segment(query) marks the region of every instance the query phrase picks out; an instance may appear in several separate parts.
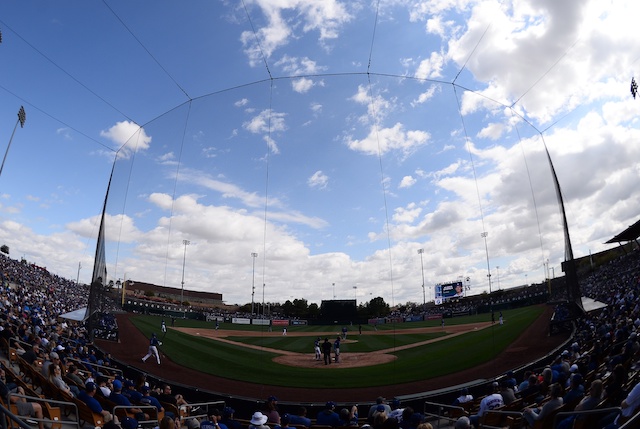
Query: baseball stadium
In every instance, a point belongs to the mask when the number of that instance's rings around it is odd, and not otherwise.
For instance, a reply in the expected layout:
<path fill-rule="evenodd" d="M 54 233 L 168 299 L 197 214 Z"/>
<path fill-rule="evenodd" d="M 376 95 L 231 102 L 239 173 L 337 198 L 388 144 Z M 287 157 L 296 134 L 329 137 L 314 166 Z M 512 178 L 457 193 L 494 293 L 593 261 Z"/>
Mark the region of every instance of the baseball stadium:
<path fill-rule="evenodd" d="M 224 0 L 215 2 L 79 1 L 45 4 L 29 1 L 0 3 L 0 129 L 5 130 L 6 146 L 0 170 L 0 318 L 0 409 L 3 428 L 50 429 L 632 429 L 640 427 L 640 237 L 638 171 L 640 126 L 637 120 L 637 2 L 556 2 L 469 0 L 456 1 Z"/>

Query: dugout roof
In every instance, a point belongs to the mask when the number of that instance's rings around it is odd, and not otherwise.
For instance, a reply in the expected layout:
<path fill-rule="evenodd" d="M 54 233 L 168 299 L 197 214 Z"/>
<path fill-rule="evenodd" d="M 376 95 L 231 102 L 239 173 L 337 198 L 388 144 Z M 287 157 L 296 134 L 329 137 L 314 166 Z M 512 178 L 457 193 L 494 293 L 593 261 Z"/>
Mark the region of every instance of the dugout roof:
<path fill-rule="evenodd" d="M 632 225 L 606 242 L 606 244 L 614 243 L 627 242 L 635 240 L 640 236 L 640 220 Z"/>

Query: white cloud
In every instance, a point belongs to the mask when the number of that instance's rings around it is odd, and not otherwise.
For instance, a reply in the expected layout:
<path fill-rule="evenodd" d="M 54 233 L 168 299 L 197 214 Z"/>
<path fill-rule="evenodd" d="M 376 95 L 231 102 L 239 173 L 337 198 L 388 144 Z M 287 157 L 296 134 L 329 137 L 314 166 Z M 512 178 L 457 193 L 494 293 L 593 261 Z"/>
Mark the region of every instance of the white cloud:
<path fill-rule="evenodd" d="M 320 170 L 318 170 L 309 178 L 307 182 L 309 187 L 313 188 L 326 189 L 328 185 L 329 177 Z"/>
<path fill-rule="evenodd" d="M 146 135 L 145 130 L 135 123 L 128 121 L 122 121 L 117 123 L 106 131 L 101 131 L 100 135 L 112 141 L 115 145 L 116 150 L 118 150 L 119 158 L 129 159 L 134 153 L 147 150 L 150 146 L 152 138 Z"/>
<path fill-rule="evenodd" d="M 249 120 L 243 123 L 243 127 L 250 132 L 254 134 L 273 132 L 284 131 L 287 129 L 285 122 L 286 113 L 281 112 L 277 112 L 267 109 L 260 112 L 260 113 Z"/>
<path fill-rule="evenodd" d="M 430 136 L 428 132 L 416 130 L 405 131 L 402 124 L 398 123 L 392 127 L 380 129 L 371 128 L 368 136 L 361 140 L 348 139 L 347 144 L 350 149 L 356 151 L 369 155 L 383 155 L 390 151 L 400 151 L 404 156 L 410 153 L 419 147 L 428 143 Z"/>
<path fill-rule="evenodd" d="M 259 7 L 267 21 L 265 26 L 257 29 L 257 42 L 256 35 L 251 31 L 243 32 L 240 39 L 244 46 L 251 65 L 256 66 L 262 62 L 262 54 L 268 58 L 272 56 L 276 50 L 288 44 L 294 36 L 296 30 L 302 30 L 302 33 L 308 33 L 313 31 L 318 33 L 318 41 L 322 44 L 338 37 L 341 27 L 353 18 L 347 8 L 347 4 L 334 0 L 328 0 L 320 2 L 310 2 L 303 0 L 286 0 L 275 2 L 264 0 L 255 0 L 254 3 Z M 285 16 L 290 13 L 298 14 L 303 20 L 303 26 L 292 28 Z"/>
<path fill-rule="evenodd" d="M 404 176 L 401 181 L 398 187 L 401 189 L 404 188 L 409 188 L 413 186 L 417 181 L 416 179 L 411 176 Z"/>

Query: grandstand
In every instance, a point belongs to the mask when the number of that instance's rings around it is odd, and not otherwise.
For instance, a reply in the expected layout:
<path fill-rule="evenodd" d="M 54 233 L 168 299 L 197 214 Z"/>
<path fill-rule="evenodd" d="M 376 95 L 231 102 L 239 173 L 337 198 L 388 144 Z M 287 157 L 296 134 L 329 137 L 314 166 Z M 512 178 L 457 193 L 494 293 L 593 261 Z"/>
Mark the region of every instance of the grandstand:
<path fill-rule="evenodd" d="M 57 318 L 61 314 L 86 305 L 86 287 L 53 275 L 37 266 L 14 260 L 2 255 L 4 318 L 2 342 L 3 364 L 15 383 L 23 387 L 26 398 L 43 404 L 44 418 L 49 425 L 100 426 L 99 417 L 88 413 L 76 399 L 63 395 L 39 375 L 39 366 L 46 358 L 46 353 L 33 365 L 26 362 L 23 356 L 36 343 L 46 350 L 59 350 L 67 362 L 80 367 L 82 377 L 94 377 L 98 374 L 135 380 L 144 375 L 151 386 L 169 382 L 194 403 L 233 407 L 241 421 L 247 421 L 262 399 L 271 394 L 281 395 L 280 411 L 292 413 L 301 404 L 307 407 L 312 417 L 322 406 L 324 400 L 338 398 L 339 404 L 349 404 L 351 398 L 357 398 L 361 406 L 370 405 L 377 394 L 394 390 L 387 387 L 353 390 L 341 396 L 339 392 L 259 386 L 197 374 L 192 379 L 188 368 L 172 370 L 169 363 L 150 370 L 139 364 L 139 349 L 130 347 L 138 341 L 146 341 L 145 336 L 122 338 L 118 341 L 97 340 L 93 345 L 81 323 Z M 593 411 L 575 413 L 567 406 L 561 408 L 542 427 L 555 427 L 555 421 L 572 416 L 595 418 L 622 412 L 618 403 L 640 380 L 639 349 L 635 333 L 640 327 L 640 315 L 636 304 L 639 291 L 640 258 L 636 249 L 609 259 L 600 254 L 598 260 L 607 261 L 583 273 L 581 280 L 582 293 L 585 297 L 608 304 L 606 308 L 599 308 L 574 321 L 571 335 L 554 348 L 544 350 L 541 357 L 513 367 L 501 367 L 496 374 L 486 372 L 490 366 L 480 366 L 465 376 L 466 380 L 452 375 L 441 377 L 442 386 L 424 380 L 404 393 L 396 395 L 405 407 L 410 406 L 420 413 L 423 419 L 446 426 L 461 414 L 473 414 L 477 402 L 461 407 L 451 405 L 461 387 L 467 388 L 475 398 L 480 398 L 487 381 L 503 379 L 508 369 L 513 370 L 516 380 L 521 381 L 526 371 L 541 373 L 546 366 L 553 367 L 563 350 L 571 350 L 573 363 L 580 368 L 585 386 L 597 379 L 602 379 L 605 386 L 619 382 L 620 388 L 604 397 Z M 493 411 L 485 418 L 483 427 L 521 427 L 522 411 L 530 398 L 519 398 L 515 405 Z M 535 292 L 525 289 L 514 292 L 512 297 L 494 297 L 494 303 L 499 308 L 513 301 L 514 296 L 536 296 Z M 109 349 L 118 350 L 118 345 L 131 350 L 136 358 L 129 362 L 127 356 L 109 353 Z M 612 375 L 617 364 L 623 364 L 625 379 L 617 382 Z M 637 427 L 640 417 L 637 412 L 622 428 Z M 119 308 L 107 297 L 104 306 L 117 314 Z M 158 415 L 147 421 L 138 422 L 143 426 L 157 424 Z M 555 300 L 561 300 L 562 287 L 553 288 Z M 106 403 L 116 415 L 125 412 L 112 404 Z M 535 336 L 531 335 L 523 340 L 531 342 Z M 490 375 L 479 379 L 477 374 Z M 251 392 L 263 392 L 252 397 Z M 424 390 L 429 384 L 435 387 Z"/>

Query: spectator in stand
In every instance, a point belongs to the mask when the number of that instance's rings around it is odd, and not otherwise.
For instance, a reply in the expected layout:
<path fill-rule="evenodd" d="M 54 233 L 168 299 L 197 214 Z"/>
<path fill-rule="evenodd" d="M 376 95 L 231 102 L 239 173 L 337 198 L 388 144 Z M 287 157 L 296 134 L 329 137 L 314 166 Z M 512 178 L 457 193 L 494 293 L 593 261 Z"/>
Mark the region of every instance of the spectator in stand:
<path fill-rule="evenodd" d="M 32 365 L 38 360 L 42 358 L 41 357 L 40 350 L 38 345 L 33 345 L 31 349 L 27 350 L 22 356 L 23 359 L 28 363 Z"/>
<path fill-rule="evenodd" d="M 79 376 L 77 367 L 75 365 L 71 364 L 68 368 L 66 375 L 71 381 L 77 385 L 81 386 L 85 383 L 83 379 Z"/>
<path fill-rule="evenodd" d="M 45 377 L 49 377 L 50 372 L 49 371 L 49 366 L 53 363 L 60 365 L 60 359 L 58 354 L 54 351 L 53 351 L 49 353 L 48 359 L 43 362 L 41 370 L 41 374 Z"/>
<path fill-rule="evenodd" d="M 107 377 L 103 376 L 98 376 L 97 378 L 97 382 L 99 389 L 99 390 L 98 394 L 102 394 L 105 398 L 109 398 L 112 392 L 112 390 L 109 385 L 108 380 L 109 380 Z"/>
<path fill-rule="evenodd" d="M 39 419 L 43 419 L 43 412 L 42 407 L 39 403 L 35 402 L 27 402 L 26 398 L 19 398 L 15 396 L 11 396 L 10 399 L 11 403 L 15 405 L 18 411 L 18 416 L 33 417 Z M 9 390 L 5 384 L 0 381 L 0 396 L 3 398 L 7 398 L 9 395 Z M 38 425 L 39 429 L 45 429 L 44 422 L 38 420 Z"/>
<path fill-rule="evenodd" d="M 503 379 L 500 383 L 500 394 L 503 399 L 504 405 L 508 405 L 515 401 L 516 397 L 514 392 L 512 388 L 510 387 L 510 383 L 508 379 Z"/>
<path fill-rule="evenodd" d="M 506 374 L 506 380 L 508 384 L 508 388 L 509 386 L 514 392 L 514 393 L 518 391 L 518 384 L 513 371 L 508 371 Z"/>
<path fill-rule="evenodd" d="M 208 414 L 208 420 L 203 421 L 199 424 L 200 429 L 228 429 L 226 425 L 220 422 L 221 418 L 221 412 L 217 409 L 212 409 Z"/>
<path fill-rule="evenodd" d="M 623 399 L 624 392 L 623 387 L 627 380 L 627 371 L 621 364 L 617 364 L 613 369 L 604 390 L 604 398 L 606 398 L 606 405 L 613 407 L 618 406 Z"/>
<path fill-rule="evenodd" d="M 341 425 L 340 418 L 338 414 L 334 411 L 336 403 L 329 401 L 325 405 L 324 409 L 318 413 L 316 420 L 316 424 L 321 425 L 326 425 L 334 427 L 337 427 Z"/>
<path fill-rule="evenodd" d="M 620 415 L 613 413 L 603 419 L 598 423 L 598 427 L 603 427 L 606 429 L 616 429 L 629 420 L 640 408 L 640 383 L 639 381 L 620 404 L 622 410 Z"/>
<path fill-rule="evenodd" d="M 131 380 L 125 380 L 124 385 L 125 389 L 122 394 L 127 397 L 132 404 L 140 404 L 140 400 L 142 399 L 143 395 L 142 393 L 135 390 L 135 383 Z"/>
<path fill-rule="evenodd" d="M 120 422 L 117 416 L 110 414 L 109 415 L 104 417 L 104 422 L 103 429 L 122 429 Z"/>
<path fill-rule="evenodd" d="M 290 420 L 290 415 L 286 413 L 281 416 L 281 422 L 279 425 L 275 425 L 274 428 L 275 429 L 287 429 L 289 428 Z"/>
<path fill-rule="evenodd" d="M 416 414 L 412 407 L 407 406 L 403 410 L 402 416 L 399 424 L 402 429 L 407 429 L 416 428 L 418 424 L 414 424 L 416 419 L 414 417 Z"/>
<path fill-rule="evenodd" d="M 164 408 L 158 400 L 158 399 L 150 394 L 151 389 L 147 386 L 142 386 L 141 389 L 142 396 L 139 401 L 140 405 L 150 405 L 155 407 L 160 412 L 165 412 Z M 175 418 L 175 416 L 171 413 L 167 412 L 166 415 L 170 415 L 170 417 Z"/>
<path fill-rule="evenodd" d="M 356 405 L 353 405 L 349 408 L 344 408 L 340 410 L 340 426 L 355 426 L 355 427 L 359 426 L 358 421 L 358 411 Z"/>
<path fill-rule="evenodd" d="M 462 388 L 459 395 L 453 402 L 452 405 L 455 406 L 460 406 L 460 405 L 474 400 L 473 395 L 470 394 L 468 389 L 466 388 Z"/>
<path fill-rule="evenodd" d="M 222 417 L 220 422 L 226 425 L 228 429 L 242 429 L 242 424 L 234 419 L 234 415 L 235 411 L 233 408 L 227 406 L 223 409 L 222 413 Z"/>
<path fill-rule="evenodd" d="M 603 389 L 603 385 L 602 380 L 596 379 L 591 384 L 589 390 L 588 395 L 583 398 L 574 409 L 574 411 L 586 411 L 595 409 L 601 400 L 601 397 Z M 556 429 L 571 429 L 574 425 L 574 421 L 585 418 L 586 417 L 577 417 L 575 414 L 560 421 Z"/>
<path fill-rule="evenodd" d="M 278 400 L 275 396 L 269 396 L 265 404 L 263 412 L 268 418 L 267 423 L 280 424 L 280 416 L 278 410 L 277 404 Z"/>
<path fill-rule="evenodd" d="M 540 389 L 538 385 L 538 378 L 533 372 L 527 381 L 527 385 L 525 389 L 520 389 L 519 394 L 521 398 L 525 399 L 529 397 L 534 395 L 539 396 L 540 392 Z"/>
<path fill-rule="evenodd" d="M 376 399 L 376 404 L 372 405 L 369 410 L 368 415 L 368 419 L 370 423 L 373 423 L 373 419 L 374 413 L 378 412 L 378 406 L 381 405 L 384 407 L 384 411 L 385 411 L 387 415 L 391 412 L 391 410 L 390 406 L 386 403 L 386 399 L 384 397 L 380 396 Z"/>
<path fill-rule="evenodd" d="M 500 388 L 498 382 L 492 382 L 488 387 L 488 394 L 481 401 L 479 407 L 478 413 L 474 415 L 470 416 L 470 420 L 474 427 L 478 427 L 480 419 L 487 411 L 495 409 L 504 406 L 503 399 L 499 392 Z"/>
<path fill-rule="evenodd" d="M 521 392 L 529 387 L 529 379 L 532 374 L 533 374 L 532 371 L 527 370 L 529 371 L 525 371 L 524 375 L 523 380 L 518 386 L 518 391 L 520 395 L 521 393 Z"/>
<path fill-rule="evenodd" d="M 563 405 L 562 392 L 562 387 L 556 383 L 550 387 L 550 399 L 543 405 L 541 409 L 537 408 L 525 408 L 523 412 L 523 417 L 532 428 L 536 421 L 544 420 L 544 418 Z"/>
<path fill-rule="evenodd" d="M 298 408 L 298 412 L 294 415 L 290 415 L 290 425 L 303 425 L 307 427 L 307 428 L 311 426 L 311 420 L 307 416 L 307 411 L 306 407 L 302 406 Z M 231 429 L 233 428 L 228 428 Z"/>
<path fill-rule="evenodd" d="M 197 411 L 200 407 L 195 407 L 191 408 L 188 403 L 181 394 L 173 394 L 171 386 L 167 384 L 163 384 L 162 391 L 157 397 L 160 402 L 162 402 L 174 405 L 176 408 L 185 410 L 186 411 Z"/>
<path fill-rule="evenodd" d="M 267 416 L 258 411 L 256 411 L 252 416 L 250 422 L 249 426 L 248 424 L 248 429 L 271 429 L 266 425 L 268 418 Z"/>
<path fill-rule="evenodd" d="M 581 401 L 584 396 L 584 387 L 582 383 L 583 381 L 582 375 L 577 372 L 572 374 L 570 381 L 569 389 L 563 397 L 563 404 L 566 404 L 568 408 L 573 408 Z"/>
<path fill-rule="evenodd" d="M 403 408 L 401 408 L 401 403 L 399 399 L 395 398 L 391 401 L 390 407 L 391 411 L 388 415 L 389 418 L 395 418 L 399 423 L 403 420 L 402 419 Z"/>
<path fill-rule="evenodd" d="M 382 424 L 381 428 L 384 429 L 400 429 L 398 421 L 394 418 L 389 418 L 387 415 L 387 417 Z"/>
<path fill-rule="evenodd" d="M 115 379 L 112 384 L 113 390 L 109 398 L 112 401 L 117 405 L 129 407 L 128 411 L 134 414 L 137 420 L 149 420 L 149 415 L 144 413 L 140 408 L 133 407 L 129 399 L 122 394 L 122 381 Z"/>
<path fill-rule="evenodd" d="M 79 394 L 79 389 L 75 386 L 69 386 L 62 378 L 61 366 L 57 363 L 52 363 L 54 364 L 49 365 L 48 372 L 48 381 L 52 384 L 62 392 L 75 397 Z"/>
<path fill-rule="evenodd" d="M 461 416 L 456 422 L 454 428 L 455 429 L 470 429 L 471 427 L 471 423 L 468 417 L 464 416 Z"/>
<path fill-rule="evenodd" d="M 97 385 L 93 382 L 89 382 L 85 384 L 85 389 L 78 394 L 78 399 L 85 403 L 94 413 L 101 414 L 106 422 L 107 416 L 110 416 L 110 412 L 103 409 L 99 401 L 94 398 L 95 394 L 98 389 Z"/>
<path fill-rule="evenodd" d="M 387 414 L 384 410 L 383 407 L 380 407 L 379 410 L 374 413 L 373 418 L 373 428 L 376 429 L 383 429 L 385 421 L 388 419 Z"/>

